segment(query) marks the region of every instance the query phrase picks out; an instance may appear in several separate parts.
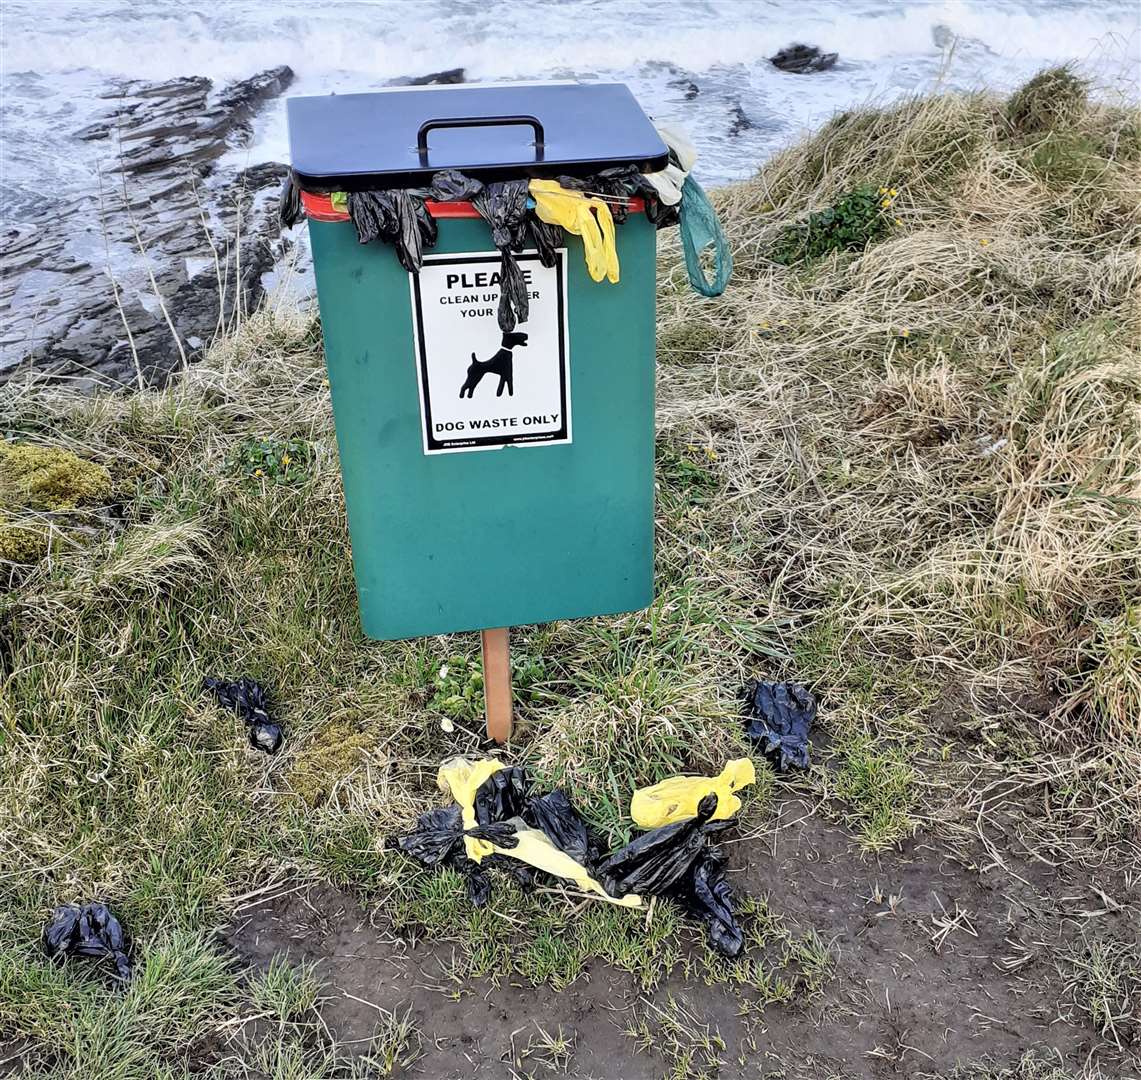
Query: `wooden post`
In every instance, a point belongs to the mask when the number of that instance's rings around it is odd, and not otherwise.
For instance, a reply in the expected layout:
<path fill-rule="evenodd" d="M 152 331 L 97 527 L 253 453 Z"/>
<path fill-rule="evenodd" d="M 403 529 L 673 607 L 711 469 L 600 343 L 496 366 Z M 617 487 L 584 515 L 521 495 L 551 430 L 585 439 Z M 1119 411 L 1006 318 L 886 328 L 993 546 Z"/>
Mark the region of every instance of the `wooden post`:
<path fill-rule="evenodd" d="M 512 731 L 512 699 L 508 628 L 485 629 L 481 633 L 487 733 L 489 739 L 502 743 L 509 739 Z"/>

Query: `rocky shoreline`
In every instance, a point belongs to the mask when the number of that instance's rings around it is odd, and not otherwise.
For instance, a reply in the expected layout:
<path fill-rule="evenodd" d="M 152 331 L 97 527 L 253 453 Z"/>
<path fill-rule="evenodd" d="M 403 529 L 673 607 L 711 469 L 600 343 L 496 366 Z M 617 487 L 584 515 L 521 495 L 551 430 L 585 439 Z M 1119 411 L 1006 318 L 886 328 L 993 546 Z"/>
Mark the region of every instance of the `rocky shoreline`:
<path fill-rule="evenodd" d="M 0 249 L 0 382 L 31 371 L 77 387 L 161 385 L 238 314 L 251 311 L 263 295 L 262 278 L 284 251 L 276 220 L 276 195 L 287 167 L 272 162 L 226 176 L 217 163 L 228 151 L 250 145 L 256 112 L 290 87 L 294 72 L 282 65 L 216 90 L 208 78 L 192 77 L 160 82 L 126 82 L 102 95 L 110 102 L 103 118 L 73 134 L 104 147 L 94 191 L 64 202 L 46 200 L 42 211 L 5 227 Z"/>

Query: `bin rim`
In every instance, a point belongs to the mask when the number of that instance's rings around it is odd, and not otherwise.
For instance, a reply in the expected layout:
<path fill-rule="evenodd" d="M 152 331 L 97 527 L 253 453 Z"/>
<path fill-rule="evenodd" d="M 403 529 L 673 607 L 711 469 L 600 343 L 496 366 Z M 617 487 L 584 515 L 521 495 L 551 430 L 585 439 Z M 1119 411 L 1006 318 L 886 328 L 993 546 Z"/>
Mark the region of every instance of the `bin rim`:
<path fill-rule="evenodd" d="M 334 208 L 329 194 L 315 193 L 303 191 L 299 193 L 306 217 L 313 220 L 328 222 L 343 222 L 351 220 L 348 213 Z M 468 219 L 477 218 L 481 216 L 470 201 L 441 202 L 426 199 L 425 206 L 431 216 L 437 219 Z M 632 196 L 627 201 L 627 210 L 631 213 L 642 213 L 645 208 L 644 199 L 639 196 Z"/>

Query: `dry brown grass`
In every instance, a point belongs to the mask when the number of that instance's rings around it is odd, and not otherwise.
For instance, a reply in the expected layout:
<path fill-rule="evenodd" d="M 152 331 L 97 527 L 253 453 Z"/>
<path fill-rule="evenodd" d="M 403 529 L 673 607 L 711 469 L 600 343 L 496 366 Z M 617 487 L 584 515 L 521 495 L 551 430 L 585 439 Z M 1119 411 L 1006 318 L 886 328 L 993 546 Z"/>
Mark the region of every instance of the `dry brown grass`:
<path fill-rule="evenodd" d="M 664 299 L 659 418 L 663 439 L 708 447 L 726 491 L 708 526 L 718 583 L 732 594 L 750 589 L 765 610 L 828 631 L 832 677 L 860 655 L 883 670 L 901 661 L 938 683 L 964 684 L 976 712 L 1020 731 L 1028 721 L 1042 746 L 1016 750 L 1044 763 L 1038 786 L 1073 752 L 1076 778 L 1097 776 L 1078 801 L 1094 813 L 1102 801 L 1121 811 L 1109 833 L 1128 842 L 1141 838 L 1141 659 L 1137 644 L 1141 608 L 1141 211 L 1137 112 L 1090 104 L 1079 87 L 1063 103 L 1036 103 L 1034 96 L 1066 79 L 1054 73 L 1009 104 L 982 95 L 924 98 L 889 110 L 837 116 L 817 137 L 769 162 L 756 179 L 718 193 L 741 268 L 723 303 L 696 304 L 679 292 Z M 898 222 L 885 240 L 867 249 L 788 269 L 767 260 L 786 223 L 827 205 L 862 183 L 895 187 Z M 836 688 L 832 715 L 858 732 L 884 732 L 882 703 Z M 1024 711 L 1010 703 L 1021 698 L 1047 703 Z M 1045 110 L 1055 118 L 1048 126 L 1026 119 Z"/>

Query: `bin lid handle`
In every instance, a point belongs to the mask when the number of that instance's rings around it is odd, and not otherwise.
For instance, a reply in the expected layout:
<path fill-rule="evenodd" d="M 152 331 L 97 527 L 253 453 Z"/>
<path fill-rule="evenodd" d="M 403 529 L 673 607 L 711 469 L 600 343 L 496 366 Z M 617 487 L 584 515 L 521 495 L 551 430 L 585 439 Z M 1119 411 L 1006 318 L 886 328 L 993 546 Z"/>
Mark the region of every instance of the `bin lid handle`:
<path fill-rule="evenodd" d="M 433 130 L 451 128 L 482 127 L 492 127 L 518 125 L 530 126 L 534 132 L 535 138 L 534 145 L 536 161 L 542 161 L 544 156 L 544 129 L 538 118 L 531 115 L 522 114 L 516 115 L 441 118 L 427 120 L 420 125 L 417 137 L 417 145 L 421 167 L 428 167 L 428 133 Z"/>

